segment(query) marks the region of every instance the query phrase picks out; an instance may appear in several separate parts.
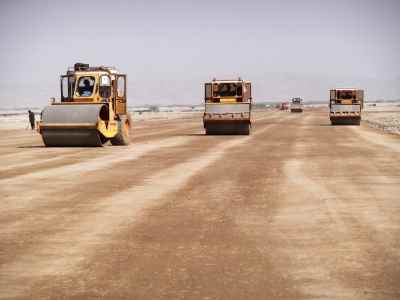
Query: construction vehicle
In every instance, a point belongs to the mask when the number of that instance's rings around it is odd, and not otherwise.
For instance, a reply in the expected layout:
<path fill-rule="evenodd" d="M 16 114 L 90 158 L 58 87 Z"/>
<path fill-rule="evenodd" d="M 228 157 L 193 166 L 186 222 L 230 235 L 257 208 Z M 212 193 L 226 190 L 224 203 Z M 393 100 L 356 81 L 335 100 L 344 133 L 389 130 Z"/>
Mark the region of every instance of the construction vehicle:
<path fill-rule="evenodd" d="M 303 112 L 303 101 L 302 99 L 297 97 L 298 98 L 292 98 L 290 105 L 290 112 Z"/>
<path fill-rule="evenodd" d="M 247 135 L 250 133 L 251 121 L 252 95 L 251 97 L 251 82 L 243 80 L 240 78 L 236 80 L 219 80 L 213 79 L 213 81 L 205 84 L 205 109 L 203 117 L 203 123 L 206 134 L 242 134 Z"/>
<path fill-rule="evenodd" d="M 345 89 L 334 89 L 330 90 L 330 101 L 329 105 L 330 109 L 330 120 L 332 125 L 360 125 L 361 117 L 361 113 L 363 108 L 364 96 L 364 91 L 360 89 L 347 88 Z"/>
<path fill-rule="evenodd" d="M 287 111 L 289 107 L 289 103 L 287 102 L 282 102 L 277 105 L 277 106 L 279 110 L 283 111 Z"/>
<path fill-rule="evenodd" d="M 103 146 L 108 140 L 113 145 L 129 145 L 129 134 L 131 122 L 127 109 L 126 90 L 126 74 L 121 74 L 113 67 L 94 67 L 81 63 L 76 63 L 73 68 L 69 68 L 66 73 L 60 77 L 61 93 L 61 100 L 56 102 L 54 98 L 51 104 L 43 109 L 41 116 L 41 120 L 38 124 L 38 131 L 42 136 L 43 141 L 46 146 Z"/>

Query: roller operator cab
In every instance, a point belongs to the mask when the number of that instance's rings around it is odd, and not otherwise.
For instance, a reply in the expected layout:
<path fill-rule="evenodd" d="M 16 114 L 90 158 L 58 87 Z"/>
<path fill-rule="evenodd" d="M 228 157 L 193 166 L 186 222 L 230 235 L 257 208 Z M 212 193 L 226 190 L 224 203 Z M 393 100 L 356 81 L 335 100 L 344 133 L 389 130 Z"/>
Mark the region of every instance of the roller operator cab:
<path fill-rule="evenodd" d="M 77 63 L 61 77 L 61 101 L 54 101 L 42 111 L 42 117 L 38 125 L 38 130 L 41 135 L 46 146 L 103 146 L 108 140 L 114 145 L 127 145 L 129 141 L 129 133 L 131 126 L 131 120 L 127 112 L 126 83 L 126 75 L 118 72 L 115 68 L 102 66 L 98 67 L 91 67 L 87 64 Z"/>
<path fill-rule="evenodd" d="M 364 100 L 364 91 L 360 89 L 347 88 L 345 89 L 336 89 L 330 90 L 330 101 L 329 105 L 330 109 L 330 120 L 332 125 L 360 125 L 361 118 Z"/>
<path fill-rule="evenodd" d="M 251 86 L 251 82 L 240 79 L 234 80 L 217 80 L 215 79 L 211 82 L 205 83 L 205 109 L 203 117 L 203 123 L 206 134 L 242 134 L 247 135 L 250 133 L 251 121 L 252 91 Z"/>

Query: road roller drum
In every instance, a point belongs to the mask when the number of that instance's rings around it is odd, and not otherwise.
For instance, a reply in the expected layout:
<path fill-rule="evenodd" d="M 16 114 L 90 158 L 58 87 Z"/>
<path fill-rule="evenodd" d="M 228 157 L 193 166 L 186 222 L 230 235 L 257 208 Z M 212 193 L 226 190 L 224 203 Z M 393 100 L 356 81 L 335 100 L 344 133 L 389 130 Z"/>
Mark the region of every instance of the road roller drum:
<path fill-rule="evenodd" d="M 98 131 L 98 122 L 101 121 L 101 111 L 106 109 L 105 104 L 83 104 L 81 105 L 52 105 L 45 108 L 42 113 L 42 127 L 41 131 L 43 140 L 46 146 L 101 146 L 108 140 L 103 134 Z"/>

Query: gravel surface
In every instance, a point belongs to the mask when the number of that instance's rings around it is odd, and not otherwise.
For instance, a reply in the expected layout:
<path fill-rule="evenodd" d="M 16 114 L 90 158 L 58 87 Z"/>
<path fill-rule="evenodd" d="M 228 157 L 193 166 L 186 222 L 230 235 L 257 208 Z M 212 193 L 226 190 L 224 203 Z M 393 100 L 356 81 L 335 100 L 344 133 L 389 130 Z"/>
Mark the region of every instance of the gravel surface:
<path fill-rule="evenodd" d="M 400 104 L 388 104 L 384 105 L 382 104 L 375 106 L 367 106 L 363 114 L 363 119 L 369 126 L 374 128 L 378 128 L 391 133 L 400 134 Z"/>

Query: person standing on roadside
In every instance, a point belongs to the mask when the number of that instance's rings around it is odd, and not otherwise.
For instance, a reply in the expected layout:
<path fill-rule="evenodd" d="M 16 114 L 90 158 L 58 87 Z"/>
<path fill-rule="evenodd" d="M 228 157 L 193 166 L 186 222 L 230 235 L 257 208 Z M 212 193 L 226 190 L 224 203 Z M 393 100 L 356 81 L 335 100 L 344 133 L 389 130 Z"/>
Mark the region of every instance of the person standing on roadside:
<path fill-rule="evenodd" d="M 35 116 L 34 112 L 33 112 L 30 110 L 28 110 L 29 117 L 29 121 L 31 126 L 31 129 L 34 130 L 35 128 Z"/>

